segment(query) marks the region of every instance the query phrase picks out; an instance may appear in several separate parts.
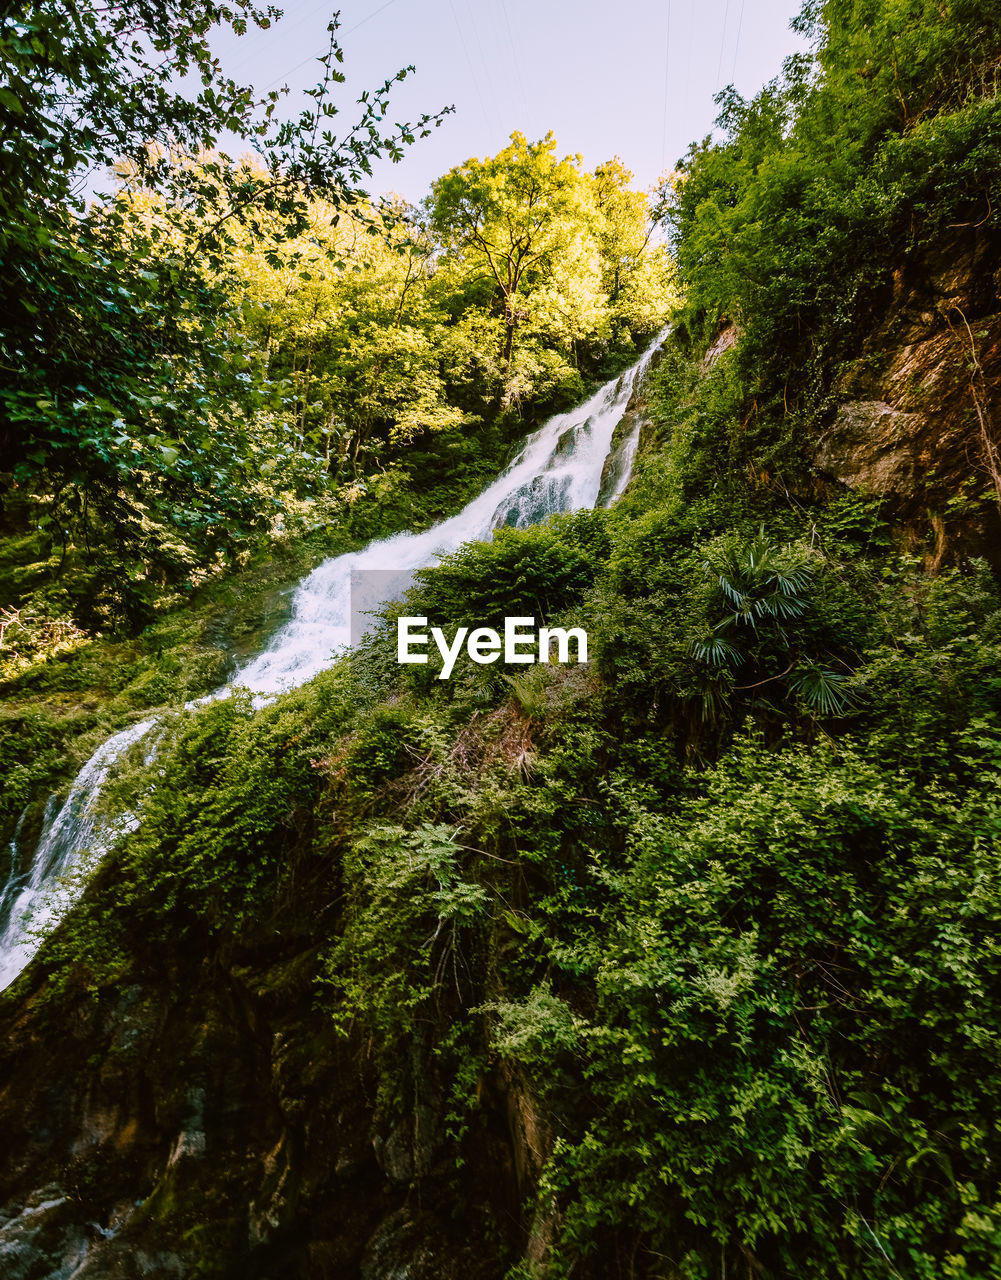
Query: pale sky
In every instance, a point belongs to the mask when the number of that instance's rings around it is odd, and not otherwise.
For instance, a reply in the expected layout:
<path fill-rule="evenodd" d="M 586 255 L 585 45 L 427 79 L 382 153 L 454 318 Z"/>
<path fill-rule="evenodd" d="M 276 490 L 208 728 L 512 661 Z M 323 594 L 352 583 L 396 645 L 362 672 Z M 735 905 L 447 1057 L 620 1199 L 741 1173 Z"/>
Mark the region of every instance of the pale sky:
<path fill-rule="evenodd" d="M 803 46 L 788 27 L 800 0 L 620 0 L 615 6 L 598 0 L 342 0 L 340 33 L 347 83 L 334 92 L 346 126 L 357 118 L 354 102 L 361 90 L 378 84 L 409 63 L 417 73 L 394 89 L 390 118 L 405 121 L 454 103 L 456 110 L 430 138 L 415 143 L 401 164 L 381 164 L 370 187 L 376 194 L 393 189 L 415 203 L 425 195 L 433 179 L 469 157 L 496 154 L 514 129 L 534 140 L 554 130 L 562 153 L 581 153 L 589 168 L 617 154 L 633 172 L 636 186 L 647 188 L 686 151 L 689 142 L 710 132 L 715 114 L 713 95 L 730 81 L 747 97 L 780 72 L 783 58 Z M 226 71 L 259 90 L 287 83 L 292 91 L 286 103 L 299 104 L 299 91 L 317 82 L 330 8 L 316 0 L 298 0 L 285 6 L 285 17 L 269 31 L 227 37 L 217 45 Z"/>

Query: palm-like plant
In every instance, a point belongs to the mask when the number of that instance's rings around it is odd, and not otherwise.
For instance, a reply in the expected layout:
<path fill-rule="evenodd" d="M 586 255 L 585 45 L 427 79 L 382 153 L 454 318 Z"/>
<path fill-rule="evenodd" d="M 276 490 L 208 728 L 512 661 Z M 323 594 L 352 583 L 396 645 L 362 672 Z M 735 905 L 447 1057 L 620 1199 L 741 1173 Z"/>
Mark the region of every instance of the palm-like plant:
<path fill-rule="evenodd" d="M 762 527 L 754 538 L 742 545 L 733 543 L 720 547 L 703 562 L 704 572 L 715 588 L 707 612 L 718 619 L 709 631 L 691 641 L 690 652 L 705 673 L 698 687 L 702 689 L 703 718 L 729 689 L 754 688 L 780 681 L 814 713 L 835 716 L 852 704 L 846 677 L 798 650 L 791 625 L 809 613 L 811 589 L 817 581 L 813 553 L 804 546 L 773 544 Z M 773 654 L 776 640 L 789 662 L 782 671 L 742 686 L 733 684 L 731 673 L 764 650 Z"/>
<path fill-rule="evenodd" d="M 831 670 L 811 660 L 803 660 L 792 672 L 788 681 L 789 688 L 798 695 L 810 710 L 826 715 L 837 715 L 845 711 L 854 701 L 851 690 L 847 686 L 848 676 Z"/>
<path fill-rule="evenodd" d="M 716 583 L 728 608 L 726 614 L 713 630 L 719 632 L 734 627 L 749 626 L 757 631 L 759 624 L 772 620 L 779 623 L 800 617 L 807 611 L 806 595 L 814 580 L 814 572 L 807 549 L 790 546 L 780 548 L 770 543 L 762 527 L 756 536 L 743 547 L 731 545 L 704 562 L 705 574 Z"/>

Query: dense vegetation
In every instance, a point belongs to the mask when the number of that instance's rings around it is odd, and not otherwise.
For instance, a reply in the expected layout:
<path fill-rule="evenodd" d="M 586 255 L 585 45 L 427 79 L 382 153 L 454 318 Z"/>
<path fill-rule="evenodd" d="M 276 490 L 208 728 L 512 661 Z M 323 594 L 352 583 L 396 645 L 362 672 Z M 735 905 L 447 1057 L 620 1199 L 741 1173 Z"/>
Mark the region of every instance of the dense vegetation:
<path fill-rule="evenodd" d="M 707 340 L 723 319 L 737 323 L 744 431 L 726 465 L 748 463 L 793 475 L 802 461 L 804 443 L 828 415 L 847 370 L 898 293 L 908 266 L 946 247 L 963 229 L 992 227 L 1001 179 L 1001 109 L 996 92 L 1001 53 L 1001 7 L 993 0 L 951 0 L 948 5 L 911 1 L 810 0 L 794 24 L 815 43 L 815 54 L 788 59 L 783 74 L 748 102 L 729 89 L 719 97 L 725 140 L 694 145 L 661 191 L 662 208 L 674 229 L 680 270 L 686 288 L 685 323 L 694 338 Z M 982 423 L 974 425 L 985 484 L 972 500 L 1001 501 L 997 443 Z M 983 335 L 970 332 L 966 366 L 957 376 L 974 377 Z M 952 312 L 948 320 L 962 330 L 962 312 Z"/>
<path fill-rule="evenodd" d="M 588 627 L 592 664 L 513 671 L 461 663 L 451 681 L 394 663 L 391 627 L 304 688 L 259 711 L 240 697 L 175 717 L 153 768 L 135 762 L 108 803 L 141 807 L 142 821 L 47 948 L 48 997 L 136 981 L 137 955 L 178 944 L 218 954 L 268 921 L 311 913 L 316 989 L 330 1039 L 361 1031 L 379 1081 L 378 1114 L 387 1125 L 417 1109 L 432 1077 L 444 1098 L 457 1201 L 487 1123 L 484 1082 L 517 1079 L 550 1139 L 527 1219 L 544 1265 L 497 1227 L 497 1273 L 513 1276 L 979 1280 L 997 1274 L 1001 1237 L 1001 953 L 1001 591 L 986 564 L 966 558 L 932 576 L 878 499 L 807 484 L 802 443 L 830 410 L 838 378 L 892 298 L 892 276 L 949 228 L 998 209 L 1000 11 L 992 3 L 830 0 L 802 11 L 818 48 L 749 103 L 724 94 L 721 138 L 695 147 L 663 193 L 684 289 L 679 331 L 648 383 L 650 429 L 628 494 L 609 512 L 582 512 L 465 548 L 420 575 L 406 608 L 448 627 L 522 611 Z M 586 175 L 548 139 L 532 147 L 516 136 L 502 155 L 446 174 L 424 212 L 396 208 L 388 240 L 365 234 L 375 211 L 367 204 L 265 252 L 248 232 L 232 232 L 227 270 L 240 279 L 240 343 L 252 335 L 266 379 L 287 381 L 287 428 L 321 456 L 337 502 L 377 458 L 389 476 L 476 455 L 483 431 L 529 403 L 556 405 L 656 319 L 662 269 L 644 254 L 640 208 L 615 164 Z M 120 199 L 121 220 L 169 218 L 166 208 L 131 181 Z M 701 358 L 726 320 L 740 325 L 736 347 L 711 363 Z M 545 193 L 550 216 L 520 227 L 526 182 Z M 365 237 L 364 269 L 348 275 L 354 237 Z M 576 312 L 553 300 L 571 278 Z"/>
<path fill-rule="evenodd" d="M 518 134 L 501 154 L 446 174 L 423 207 L 368 199 L 357 189 L 376 156 L 396 154 L 435 121 L 385 130 L 390 81 L 371 96 L 356 124 L 331 133 L 340 54 L 333 27 L 320 81 L 299 118 L 283 124 L 278 94 L 258 102 L 214 65 L 210 41 L 213 25 L 270 24 L 271 11 L 207 5 L 192 26 L 190 6 L 180 1 L 152 13 L 142 4 L 25 6 L 5 20 L 0 51 L 9 87 L 0 98 L 5 142 L 0 267 L 10 307 L 0 322 L 0 674 L 7 697 L 0 725 L 1 822 L 16 819 L 28 797 L 51 784 L 135 709 L 188 698 L 219 685 L 239 650 L 278 618 L 275 593 L 323 555 L 450 514 L 498 472 L 516 439 L 546 413 L 578 400 L 593 381 L 631 360 L 663 319 L 672 296 L 669 258 L 651 239 L 647 202 L 616 160 L 586 173 L 578 156 L 560 158 L 552 136 L 531 144 Z M 536 213 L 505 246 L 497 238 L 528 186 L 534 186 Z M 475 244 L 456 234 L 456 201 L 478 218 Z M 234 161 L 216 147 L 223 129 L 247 142 L 248 155 Z M 85 201 L 87 184 L 102 186 L 110 178 L 110 194 Z"/>
<path fill-rule="evenodd" d="M 650 243 L 645 200 L 616 161 L 587 174 L 578 157 L 558 158 L 553 137 L 531 145 L 521 136 L 490 162 L 472 161 L 442 180 L 425 208 L 369 201 L 356 189 L 377 156 L 396 154 L 435 121 L 385 129 L 390 81 L 366 100 L 360 120 L 333 134 L 340 51 L 334 39 L 320 66 L 323 76 L 299 118 L 283 124 L 277 93 L 261 102 L 220 73 L 209 46 L 213 25 L 269 25 L 272 11 L 202 5 L 192 26 L 190 6 L 181 0 L 152 12 L 143 4 L 26 6 L 4 19 L 4 222 L 0 252 L 8 309 L 1 330 L 3 419 L 1 489 L 7 571 L 0 606 L 14 612 L 4 643 L 27 650 L 53 632 L 136 629 L 191 587 L 280 539 L 332 526 L 345 537 L 361 538 L 440 515 L 495 471 L 525 420 L 578 397 L 594 373 L 625 360 L 662 319 L 669 297 L 666 256 Z M 530 184 L 536 186 L 535 222 L 487 252 L 500 275 L 487 273 L 482 256 Z M 455 201 L 478 218 L 475 244 L 456 233 Z M 87 203 L 81 193 L 109 165 L 113 191 Z M 252 148 L 237 161 L 216 149 L 225 129 Z"/>
<path fill-rule="evenodd" d="M 379 1072 L 382 1122 L 391 1124 L 443 1080 L 456 1162 L 477 1159 L 482 1083 L 504 1067 L 521 1072 L 556 1139 L 534 1210 L 539 1231 L 558 1223 L 551 1273 L 729 1275 L 991 1275 L 998 1241 L 996 1022 L 1001 1013 L 998 931 L 1001 597 L 986 570 L 925 578 L 919 563 L 891 553 L 874 507 L 849 499 L 817 524 L 815 546 L 796 514 L 773 518 L 769 533 L 710 504 L 685 516 L 675 489 L 653 506 L 641 487 L 610 516 L 586 514 L 464 551 L 420 586 L 413 606 L 451 624 L 491 614 L 497 578 L 543 584 L 554 615 L 586 624 L 599 653 L 591 668 L 539 668 L 507 678 L 471 665 L 437 688 L 424 671 L 400 683 L 390 652 L 377 642 L 263 712 L 235 700 L 178 720 L 143 807 L 143 823 L 49 951 L 72 987 L 130 981 L 132 955 L 151 944 L 221 946 L 259 919 L 314 909 L 339 885 L 338 909 L 320 914 L 316 965 L 331 1036 L 363 1031 Z M 113 805 L 145 784 L 127 774 Z M 735 622 L 734 597 L 758 622 Z"/>

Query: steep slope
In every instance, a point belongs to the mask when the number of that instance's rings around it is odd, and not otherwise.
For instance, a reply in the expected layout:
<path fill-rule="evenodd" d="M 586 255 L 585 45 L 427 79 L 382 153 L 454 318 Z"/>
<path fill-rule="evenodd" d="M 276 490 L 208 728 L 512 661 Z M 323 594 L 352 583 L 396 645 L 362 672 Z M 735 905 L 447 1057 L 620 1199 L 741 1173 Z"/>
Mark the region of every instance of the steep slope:
<path fill-rule="evenodd" d="M 308 793 L 291 792 L 300 813 L 287 855 L 304 860 L 294 886 L 266 899 L 265 919 L 219 941 L 199 927 L 193 939 L 180 919 L 150 948 L 126 910 L 110 926 L 118 941 L 96 964 L 96 987 L 76 965 L 54 991 L 44 963 L 29 974 L 3 1028 L 6 1062 L 0 1109 L 8 1138 L 1 1191 L 0 1257 L 12 1277 L 172 1274 L 363 1276 L 495 1276 L 525 1242 L 520 1203 L 541 1168 L 540 1119 L 523 1087 L 506 1071 L 484 1084 L 483 1117 L 462 1180 L 445 1142 L 449 1108 L 429 1044 L 413 1044 L 413 1078 L 420 1081 L 409 1120 L 377 1104 L 377 1079 L 364 1036 L 340 1037 L 316 988 L 331 941 L 343 931 L 326 866 L 317 872 Z M 504 516 L 522 528 L 567 504 L 611 501 L 626 483 L 642 422 L 641 380 L 657 346 L 579 409 L 554 418 L 467 511 L 425 535 L 401 538 L 332 560 L 303 581 L 290 619 L 237 683 L 255 688 L 294 684 L 330 664 L 329 650 L 345 640 L 351 566 L 421 563 Z M 102 833 L 106 819 L 97 805 L 106 769 L 98 786 L 67 803 L 66 821 L 53 812 L 52 829 L 66 826 L 65 855 L 38 886 L 39 902 L 69 872 L 81 846 Z M 91 901 L 119 895 L 115 859 L 87 890 Z M 25 937 L 12 933 L 10 977 L 28 959 Z M 136 728 L 119 735 L 121 755 L 138 740 Z M 482 1231 L 489 1247 L 471 1248 L 469 1239 Z M 311 724 L 325 742 L 328 716 Z"/>
<path fill-rule="evenodd" d="M 5 1077 L 0 1116 L 11 1135 L 2 1258 L 26 1278 L 141 1274 L 395 1280 L 429 1276 L 817 1280 L 980 1280 L 996 1274 L 1001 1240 L 1001 617 L 993 476 L 998 386 L 999 6 L 965 0 L 835 0 L 803 10 L 818 56 L 746 104 L 724 95 L 723 137 L 694 150 L 670 191 L 687 294 L 677 329 L 645 386 L 634 479 L 611 511 L 580 511 L 457 549 L 416 580 L 407 608 L 448 628 L 524 613 L 588 629 L 591 663 L 504 670 L 460 661 L 452 679 L 395 664 L 391 629 L 263 710 L 238 697 L 206 706 L 170 725 L 156 762 L 124 777 L 141 820 L 1 1006 Z"/>
<path fill-rule="evenodd" d="M 1001 571 L 1001 286 L 1001 243 L 995 230 L 983 225 L 951 231 L 933 251 L 922 255 L 894 274 L 892 297 L 881 322 L 866 339 L 861 356 L 843 375 L 836 393 L 841 402 L 833 421 L 818 440 L 812 459 L 819 472 L 855 490 L 886 499 L 888 508 L 923 544 L 929 520 L 935 533 L 929 567 L 936 568 L 963 551 L 986 556 Z"/>

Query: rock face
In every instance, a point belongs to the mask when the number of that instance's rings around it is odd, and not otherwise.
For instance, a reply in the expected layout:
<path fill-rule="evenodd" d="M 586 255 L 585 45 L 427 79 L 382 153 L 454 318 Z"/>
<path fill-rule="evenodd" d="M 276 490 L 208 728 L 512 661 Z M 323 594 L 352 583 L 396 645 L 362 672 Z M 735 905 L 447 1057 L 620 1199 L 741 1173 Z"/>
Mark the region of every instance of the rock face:
<path fill-rule="evenodd" d="M 459 1191 L 454 1166 L 440 1154 L 444 1107 L 431 1082 L 413 1110 L 417 1121 L 394 1127 L 377 1114 L 364 1047 L 336 1034 L 329 1015 L 318 1010 L 315 949 L 274 946 L 273 934 L 249 941 L 245 956 L 226 956 L 189 944 L 143 960 L 126 982 L 96 999 L 85 992 L 51 995 L 42 981 L 18 1000 L 8 995 L 0 1021 L 0 1274 L 7 1280 L 127 1280 L 142 1277 L 226 1277 L 271 1280 L 501 1280 L 512 1252 L 521 1252 L 531 1224 L 521 1225 L 521 1194 L 533 1157 L 522 1148 L 537 1133 L 526 1098 L 501 1081 L 484 1083 L 484 1122 Z"/>
<path fill-rule="evenodd" d="M 832 428 L 821 436 L 814 455 L 815 467 L 851 488 L 902 499 L 910 495 L 921 482 L 922 470 L 920 459 L 925 422 L 924 415 L 902 411 L 883 401 L 852 401 L 841 406 Z"/>
<path fill-rule="evenodd" d="M 858 491 L 887 499 L 893 514 L 909 526 L 917 541 L 925 538 L 930 525 L 936 539 L 933 561 L 940 564 L 957 548 L 986 555 L 1001 569 L 1001 242 L 987 227 L 958 229 L 933 252 L 897 273 L 884 318 L 867 341 L 860 358 L 846 371 L 836 391 L 841 404 L 829 428 L 817 439 L 812 460 L 820 475 Z"/>
<path fill-rule="evenodd" d="M 645 382 L 641 382 L 630 398 L 623 416 L 614 431 L 610 450 L 603 467 L 596 507 L 607 507 L 621 490 L 629 475 L 646 421 L 645 411 L 647 404 Z M 656 367 L 662 357 L 662 352 L 658 349 L 650 360 L 648 372 Z"/>

